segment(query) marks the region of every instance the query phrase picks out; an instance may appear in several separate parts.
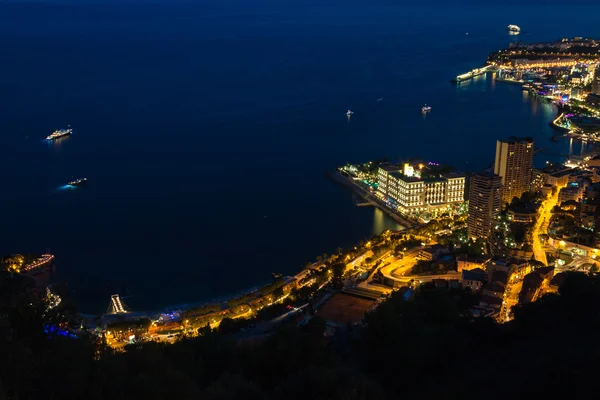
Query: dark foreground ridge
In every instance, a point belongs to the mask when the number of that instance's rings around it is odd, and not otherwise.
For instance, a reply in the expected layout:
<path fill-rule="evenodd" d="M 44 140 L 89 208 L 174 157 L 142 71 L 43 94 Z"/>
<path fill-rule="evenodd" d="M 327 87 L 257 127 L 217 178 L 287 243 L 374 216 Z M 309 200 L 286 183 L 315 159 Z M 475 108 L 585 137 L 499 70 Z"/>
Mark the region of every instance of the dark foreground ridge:
<path fill-rule="evenodd" d="M 74 311 L 63 305 L 49 309 L 37 299 L 18 275 L 2 271 L 0 280 L 0 399 L 351 399 L 438 398 L 485 399 L 522 398 L 535 394 L 535 398 L 579 398 L 595 389 L 599 351 L 595 340 L 600 324 L 597 311 L 600 307 L 600 277 L 568 272 L 558 294 L 547 295 L 536 302 L 517 307 L 513 322 L 499 326 L 490 318 L 473 318 L 468 311 L 473 304 L 471 292 L 455 289 L 438 289 L 430 285 L 422 285 L 412 301 L 406 301 L 400 292 L 395 293 L 375 311 L 367 315 L 364 326 L 342 330 L 332 337 L 325 336 L 325 322 L 318 316 L 302 327 L 286 323 L 270 336 L 250 342 L 240 340 L 234 335 L 205 328 L 202 335 L 170 345 L 153 342 L 129 346 L 122 352 L 115 352 L 89 334 L 83 333 L 77 338 L 59 333 Z"/>

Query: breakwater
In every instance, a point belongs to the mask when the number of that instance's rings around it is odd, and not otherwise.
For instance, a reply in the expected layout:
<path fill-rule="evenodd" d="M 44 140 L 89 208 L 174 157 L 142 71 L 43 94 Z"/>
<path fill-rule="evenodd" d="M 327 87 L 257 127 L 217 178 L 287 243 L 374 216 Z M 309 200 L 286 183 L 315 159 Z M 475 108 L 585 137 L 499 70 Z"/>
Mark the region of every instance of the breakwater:
<path fill-rule="evenodd" d="M 473 79 L 475 77 L 491 72 L 495 71 L 495 67 L 492 65 L 488 65 L 483 67 L 474 69 L 472 71 L 459 75 L 449 81 L 452 83 L 459 83 Z"/>

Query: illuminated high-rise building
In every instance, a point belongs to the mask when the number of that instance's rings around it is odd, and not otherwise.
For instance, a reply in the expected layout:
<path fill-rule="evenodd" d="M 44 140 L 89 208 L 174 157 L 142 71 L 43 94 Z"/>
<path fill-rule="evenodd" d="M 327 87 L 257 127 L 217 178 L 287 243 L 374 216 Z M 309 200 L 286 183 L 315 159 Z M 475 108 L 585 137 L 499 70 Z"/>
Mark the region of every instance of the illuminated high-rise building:
<path fill-rule="evenodd" d="M 514 197 L 520 197 L 522 194 L 531 190 L 534 147 L 533 139 L 529 137 L 523 138 L 511 137 L 507 140 L 498 140 L 496 146 L 496 154 L 494 168 L 494 173 L 502 178 L 503 192 L 503 203 L 510 203 Z"/>
<path fill-rule="evenodd" d="M 595 70 L 593 82 L 592 87 L 592 93 L 597 94 L 595 95 L 600 95 L 600 66 L 597 66 Z"/>
<path fill-rule="evenodd" d="M 469 197 L 469 203 L 467 223 L 468 237 L 474 239 L 488 239 L 492 234 L 495 222 L 500 215 L 502 207 L 502 178 L 496 174 L 488 173 L 479 173 L 474 175 L 470 178 Z"/>

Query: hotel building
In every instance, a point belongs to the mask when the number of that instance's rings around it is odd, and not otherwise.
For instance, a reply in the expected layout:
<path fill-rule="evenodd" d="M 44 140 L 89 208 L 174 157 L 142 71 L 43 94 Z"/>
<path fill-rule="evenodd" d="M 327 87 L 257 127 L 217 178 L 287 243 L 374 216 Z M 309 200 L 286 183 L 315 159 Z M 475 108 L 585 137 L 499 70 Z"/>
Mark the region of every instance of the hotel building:
<path fill-rule="evenodd" d="M 409 214 L 437 209 L 446 209 L 455 204 L 464 203 L 465 175 L 450 173 L 433 178 L 427 178 L 423 179 L 415 175 L 414 168 L 407 163 L 402 171 L 393 166 L 383 166 L 378 169 L 378 193 L 390 206 L 405 214 Z"/>

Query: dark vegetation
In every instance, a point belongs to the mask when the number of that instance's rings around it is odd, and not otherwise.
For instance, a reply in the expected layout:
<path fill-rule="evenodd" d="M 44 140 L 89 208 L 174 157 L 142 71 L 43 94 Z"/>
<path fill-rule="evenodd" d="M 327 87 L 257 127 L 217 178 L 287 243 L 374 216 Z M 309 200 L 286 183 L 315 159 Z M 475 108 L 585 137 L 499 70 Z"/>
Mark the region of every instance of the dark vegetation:
<path fill-rule="evenodd" d="M 44 333 L 45 324 L 62 324 L 67 310 L 44 312 L 42 303 L 17 275 L 1 272 L 0 277 L 0 400 L 51 399 L 315 399 L 454 398 L 466 399 L 541 398 L 580 398 L 595 391 L 600 349 L 596 339 L 600 326 L 600 278 L 576 273 L 569 274 L 558 295 L 551 295 L 517 309 L 512 323 L 498 327 L 491 319 L 473 319 L 468 310 L 473 303 L 471 293 L 458 290 L 437 290 L 423 285 L 411 302 L 405 302 L 400 294 L 396 294 L 365 318 L 366 326 L 344 329 L 332 338 L 324 337 L 325 321 L 317 317 L 303 327 L 286 324 L 264 340 L 251 343 L 237 341 L 228 331 L 236 330 L 227 322 L 220 333 L 204 329 L 202 336 L 171 344 L 147 343 L 128 347 L 125 352 L 113 352 L 92 336 L 82 332 L 77 339 Z"/>

